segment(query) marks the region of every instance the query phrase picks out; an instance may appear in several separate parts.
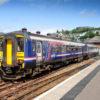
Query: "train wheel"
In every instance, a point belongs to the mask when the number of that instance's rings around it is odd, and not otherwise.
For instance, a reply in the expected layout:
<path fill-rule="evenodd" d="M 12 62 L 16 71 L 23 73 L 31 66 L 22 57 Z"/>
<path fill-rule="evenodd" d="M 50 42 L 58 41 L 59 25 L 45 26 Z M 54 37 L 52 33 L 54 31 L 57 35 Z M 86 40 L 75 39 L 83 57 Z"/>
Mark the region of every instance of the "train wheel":
<path fill-rule="evenodd" d="M 33 69 L 29 69 L 29 76 L 31 77 L 33 73 Z"/>
<path fill-rule="evenodd" d="M 3 76 L 5 75 L 2 73 L 4 72 L 0 71 L 0 79 L 4 81 L 7 81 L 7 78 Z"/>
<path fill-rule="evenodd" d="M 0 70 L 0 79 L 2 79 L 2 76 L 3 74 Z"/>
<path fill-rule="evenodd" d="M 0 70 L 0 79 L 4 80 L 3 75 L 4 77 L 4 74 L 1 68 Z"/>
<path fill-rule="evenodd" d="M 79 58 L 77 58 L 77 62 L 81 62 L 81 59 Z"/>

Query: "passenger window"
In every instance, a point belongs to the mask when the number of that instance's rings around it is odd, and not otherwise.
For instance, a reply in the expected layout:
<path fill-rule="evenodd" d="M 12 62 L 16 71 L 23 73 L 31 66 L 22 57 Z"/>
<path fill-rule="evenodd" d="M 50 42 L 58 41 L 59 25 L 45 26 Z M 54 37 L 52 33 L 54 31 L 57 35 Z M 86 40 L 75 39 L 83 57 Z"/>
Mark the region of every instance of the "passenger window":
<path fill-rule="evenodd" d="M 35 51 L 35 45 L 33 45 L 32 51 Z"/>
<path fill-rule="evenodd" d="M 70 50 L 73 51 L 74 51 L 74 47 L 72 46 L 70 46 Z"/>
<path fill-rule="evenodd" d="M 35 48 L 35 43 L 36 42 L 32 41 L 32 51 L 35 51 L 36 47 Z"/>
<path fill-rule="evenodd" d="M 41 42 L 37 42 L 36 48 L 36 52 L 39 53 L 43 52 L 41 50 L 42 46 L 41 48 Z"/>
<path fill-rule="evenodd" d="M 57 53 L 60 53 L 62 49 L 61 46 L 57 46 Z"/>
<path fill-rule="evenodd" d="M 69 45 L 66 46 L 66 50 L 67 52 L 71 51 L 71 49 Z"/>
<path fill-rule="evenodd" d="M 64 44 L 62 47 L 62 52 L 66 52 L 66 46 Z"/>
<path fill-rule="evenodd" d="M 58 52 L 57 51 L 57 46 L 52 46 L 52 53 Z"/>
<path fill-rule="evenodd" d="M 62 51 L 62 47 L 60 46 L 56 46 L 58 45 L 52 47 L 52 53 L 60 53 Z"/>
<path fill-rule="evenodd" d="M 17 40 L 18 48 L 17 46 L 17 51 L 21 52 L 24 51 L 24 38 L 20 37 L 22 38 L 18 37 Z"/>

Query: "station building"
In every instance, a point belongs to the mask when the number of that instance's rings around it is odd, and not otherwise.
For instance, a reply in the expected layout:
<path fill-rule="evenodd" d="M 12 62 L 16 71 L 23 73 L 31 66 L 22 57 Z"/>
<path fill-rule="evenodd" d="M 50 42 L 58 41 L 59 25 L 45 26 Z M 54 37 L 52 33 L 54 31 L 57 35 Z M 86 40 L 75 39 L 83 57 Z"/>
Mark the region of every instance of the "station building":
<path fill-rule="evenodd" d="M 96 36 L 92 38 L 85 42 L 89 44 L 93 44 L 96 45 L 99 49 L 100 47 L 100 36 Z M 100 48 L 99 50 L 99 56 L 100 54 Z"/>

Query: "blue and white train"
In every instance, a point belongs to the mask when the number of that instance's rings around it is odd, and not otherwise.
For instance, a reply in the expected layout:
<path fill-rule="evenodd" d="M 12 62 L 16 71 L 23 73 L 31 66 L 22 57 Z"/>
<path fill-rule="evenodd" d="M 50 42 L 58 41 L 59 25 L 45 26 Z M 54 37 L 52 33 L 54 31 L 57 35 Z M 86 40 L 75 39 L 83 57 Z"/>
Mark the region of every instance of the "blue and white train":
<path fill-rule="evenodd" d="M 15 80 L 28 75 L 33 75 L 34 73 L 38 73 L 43 70 L 50 69 L 55 67 L 58 65 L 62 65 L 66 64 L 70 62 L 77 61 L 81 61 L 84 59 L 88 59 L 89 57 L 93 57 L 97 55 L 98 55 L 98 48 L 92 45 L 85 44 L 81 43 L 76 43 L 62 40 L 41 35 L 33 34 L 29 32 L 26 31 L 26 29 L 22 29 L 22 31 L 17 31 L 5 34 L 0 36 L 0 73 L 2 78 L 4 79 L 8 79 Z"/>

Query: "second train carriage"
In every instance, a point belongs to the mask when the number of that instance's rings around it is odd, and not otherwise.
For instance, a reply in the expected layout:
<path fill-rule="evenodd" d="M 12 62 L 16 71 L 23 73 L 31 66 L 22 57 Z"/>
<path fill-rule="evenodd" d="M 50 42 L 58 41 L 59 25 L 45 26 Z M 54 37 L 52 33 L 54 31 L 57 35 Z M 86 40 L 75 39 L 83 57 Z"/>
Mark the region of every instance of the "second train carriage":
<path fill-rule="evenodd" d="M 21 30 L 23 31 L 18 31 L 9 33 L 4 36 L 2 44 L 3 56 L 2 55 L 3 60 L 1 60 L 0 69 L 2 78 L 13 79 L 17 79 L 23 77 L 30 74 L 30 75 L 35 73 L 36 72 L 38 73 L 42 68 L 42 70 L 49 69 L 57 65 L 58 63 L 58 65 L 73 61 L 80 61 L 85 58 L 90 56 L 94 56 L 98 54 L 98 50 L 95 46 L 78 43 L 70 42 L 62 40 L 56 39 L 41 35 L 33 34 L 29 32 L 26 31 L 26 29 Z"/>

